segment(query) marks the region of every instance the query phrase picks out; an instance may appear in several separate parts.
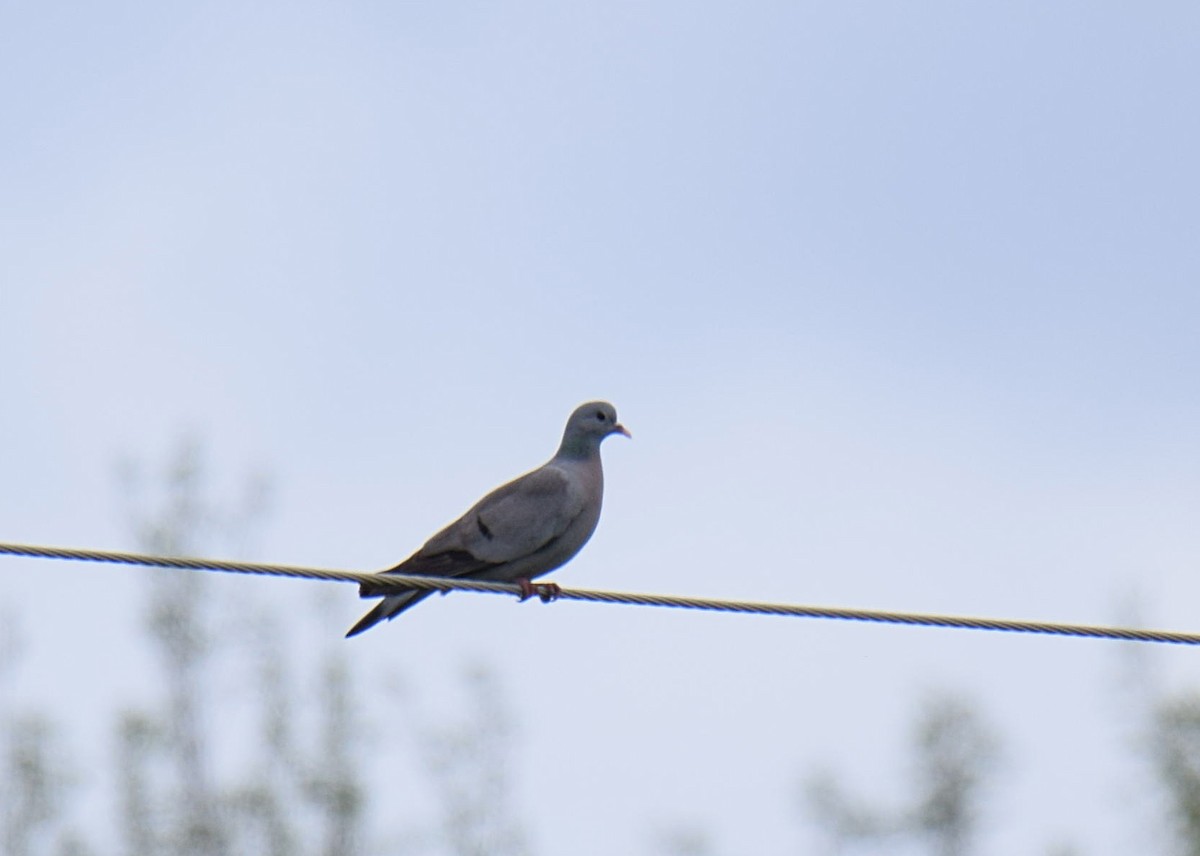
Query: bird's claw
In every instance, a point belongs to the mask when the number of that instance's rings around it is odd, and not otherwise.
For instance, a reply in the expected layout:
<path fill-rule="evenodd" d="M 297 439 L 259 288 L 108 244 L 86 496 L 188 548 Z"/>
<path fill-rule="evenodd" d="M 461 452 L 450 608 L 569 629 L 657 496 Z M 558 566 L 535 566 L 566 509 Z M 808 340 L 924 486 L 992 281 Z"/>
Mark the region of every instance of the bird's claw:
<path fill-rule="evenodd" d="M 523 602 L 536 595 L 543 603 L 548 603 L 558 598 L 561 594 L 561 587 L 555 583 L 534 584 L 527 578 L 521 578 L 516 581 L 520 588 L 519 602 Z"/>

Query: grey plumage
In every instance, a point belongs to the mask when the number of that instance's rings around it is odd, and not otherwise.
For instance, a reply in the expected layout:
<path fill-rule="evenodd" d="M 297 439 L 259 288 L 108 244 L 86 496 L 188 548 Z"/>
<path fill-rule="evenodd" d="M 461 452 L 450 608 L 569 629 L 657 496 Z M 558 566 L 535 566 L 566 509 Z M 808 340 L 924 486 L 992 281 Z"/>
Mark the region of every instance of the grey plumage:
<path fill-rule="evenodd" d="M 614 407 L 606 402 L 592 402 L 579 406 L 569 417 L 558 451 L 546 464 L 492 491 L 457 520 L 438 532 L 416 554 L 388 571 L 496 581 L 532 580 L 557 568 L 572 558 L 588 542 L 599 520 L 603 495 L 603 476 L 599 444 L 614 432 L 629 437 L 629 432 L 618 422 Z M 415 590 L 386 596 L 345 635 L 353 636 L 410 608 L 433 592 Z M 363 586 L 362 595 L 370 597 L 370 587 Z"/>

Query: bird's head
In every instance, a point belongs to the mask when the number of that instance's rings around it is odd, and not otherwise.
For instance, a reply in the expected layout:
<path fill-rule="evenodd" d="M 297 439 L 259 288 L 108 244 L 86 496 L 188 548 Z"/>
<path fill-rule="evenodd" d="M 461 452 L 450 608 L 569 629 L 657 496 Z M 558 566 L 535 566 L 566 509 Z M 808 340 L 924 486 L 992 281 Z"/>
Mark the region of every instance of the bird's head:
<path fill-rule="evenodd" d="M 586 453 L 599 447 L 600 442 L 609 435 L 616 434 L 631 437 L 630 432 L 618 422 L 615 408 L 608 402 L 599 401 L 582 404 L 571 414 L 564 432 L 562 450 L 577 453 Z"/>

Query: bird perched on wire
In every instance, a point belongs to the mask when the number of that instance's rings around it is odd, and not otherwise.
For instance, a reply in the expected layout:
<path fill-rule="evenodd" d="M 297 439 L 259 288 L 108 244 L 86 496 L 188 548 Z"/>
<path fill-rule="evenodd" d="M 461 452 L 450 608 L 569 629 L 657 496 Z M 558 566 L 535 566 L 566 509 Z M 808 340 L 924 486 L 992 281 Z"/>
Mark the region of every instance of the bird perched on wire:
<path fill-rule="evenodd" d="M 558 451 L 546 464 L 490 492 L 462 516 L 429 539 L 419 552 L 385 572 L 520 583 L 525 597 L 535 593 L 531 580 L 558 568 L 576 555 L 593 534 L 600 516 L 603 493 L 603 475 L 599 444 L 611 434 L 631 435 L 618 421 L 613 405 L 600 401 L 580 405 L 569 417 Z M 387 595 L 345 634 L 351 638 L 385 619 L 391 619 L 432 594 L 432 590 L 411 590 Z M 359 588 L 363 598 L 376 593 L 368 583 Z"/>

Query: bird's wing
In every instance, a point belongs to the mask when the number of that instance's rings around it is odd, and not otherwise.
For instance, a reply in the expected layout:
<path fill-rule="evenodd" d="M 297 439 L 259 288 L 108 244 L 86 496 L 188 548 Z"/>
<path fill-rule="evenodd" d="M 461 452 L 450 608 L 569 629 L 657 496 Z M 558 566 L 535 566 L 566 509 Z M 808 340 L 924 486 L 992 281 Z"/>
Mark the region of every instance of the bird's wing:
<path fill-rule="evenodd" d="M 478 560 L 493 564 L 508 563 L 530 556 L 561 535 L 584 508 L 584 493 L 567 472 L 561 468 L 548 464 L 500 487 L 482 499 L 458 520 L 434 536 L 417 554 L 431 556 L 456 551 L 464 551 Z"/>
<path fill-rule="evenodd" d="M 417 553 L 393 570 L 405 572 L 452 576 L 472 575 L 491 567 L 523 559 L 536 553 L 564 533 L 572 522 L 584 509 L 586 500 L 582 488 L 567 471 L 550 463 L 502 486 L 486 496 L 459 519 L 436 534 Z"/>

